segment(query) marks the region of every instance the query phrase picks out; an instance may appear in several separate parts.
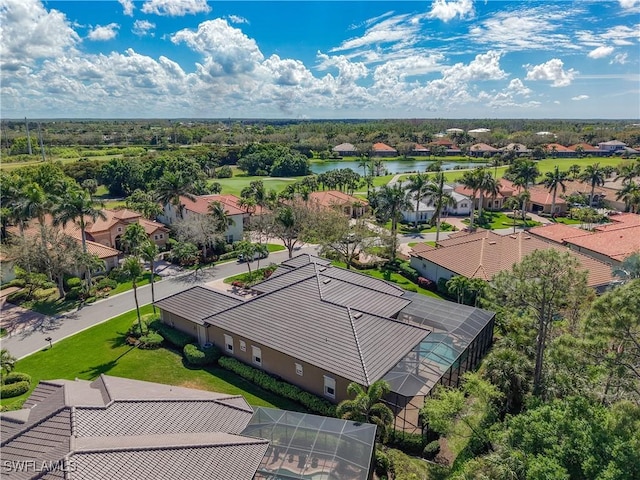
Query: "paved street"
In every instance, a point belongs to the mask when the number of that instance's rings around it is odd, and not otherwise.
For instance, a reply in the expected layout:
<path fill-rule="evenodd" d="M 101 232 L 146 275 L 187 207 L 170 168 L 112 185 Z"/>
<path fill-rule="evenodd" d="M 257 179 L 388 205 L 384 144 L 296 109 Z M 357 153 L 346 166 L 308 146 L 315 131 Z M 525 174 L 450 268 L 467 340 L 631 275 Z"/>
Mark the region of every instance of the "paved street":
<path fill-rule="evenodd" d="M 136 308 L 132 290 L 124 293 L 87 305 L 80 309 L 57 317 L 46 317 L 44 322 L 41 317 L 36 315 L 37 321 L 24 323 L 19 330 L 9 337 L 3 338 L 1 343 L 2 349 L 8 349 L 13 356 L 21 358 L 45 348 L 48 344 L 47 337 L 51 337 L 54 343 L 60 340 Z M 195 286 L 248 271 L 246 265 L 230 262 L 199 271 L 197 275 L 193 272 L 184 273 L 177 276 L 167 278 L 155 284 L 156 300 Z M 287 250 L 279 252 L 271 253 L 268 259 L 261 260 L 260 265 L 265 266 L 272 262 L 279 263 L 288 258 Z M 148 285 L 138 288 L 139 305 L 151 304 L 151 287 Z M 303 253 L 317 254 L 316 246 L 303 248 L 294 251 L 294 256 Z M 2 317 L 10 313 L 3 308 Z M 258 262 L 253 263 L 254 268 Z"/>

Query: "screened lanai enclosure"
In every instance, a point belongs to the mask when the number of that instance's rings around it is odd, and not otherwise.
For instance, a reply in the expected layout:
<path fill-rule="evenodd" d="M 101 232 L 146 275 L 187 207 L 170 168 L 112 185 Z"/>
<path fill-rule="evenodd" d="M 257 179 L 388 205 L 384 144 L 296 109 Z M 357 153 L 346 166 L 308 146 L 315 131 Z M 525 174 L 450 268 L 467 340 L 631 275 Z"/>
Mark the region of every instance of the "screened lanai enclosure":
<path fill-rule="evenodd" d="M 398 320 L 420 324 L 432 331 L 382 378 L 389 383 L 391 391 L 384 399 L 394 413 L 394 429 L 418 434 L 423 428 L 419 416 L 419 412 L 423 405 L 426 397 L 430 395 L 438 384 L 455 387 L 459 386 L 462 374 L 475 368 L 491 346 L 494 326 L 494 313 L 478 308 L 444 302 L 411 292 L 405 295 L 412 303 L 398 313 Z"/>
<path fill-rule="evenodd" d="M 270 445 L 254 477 L 259 480 L 340 480 L 366 480 L 371 478 L 376 431 L 375 425 L 276 409 L 258 407 L 242 435 L 255 437 L 269 440 Z"/>

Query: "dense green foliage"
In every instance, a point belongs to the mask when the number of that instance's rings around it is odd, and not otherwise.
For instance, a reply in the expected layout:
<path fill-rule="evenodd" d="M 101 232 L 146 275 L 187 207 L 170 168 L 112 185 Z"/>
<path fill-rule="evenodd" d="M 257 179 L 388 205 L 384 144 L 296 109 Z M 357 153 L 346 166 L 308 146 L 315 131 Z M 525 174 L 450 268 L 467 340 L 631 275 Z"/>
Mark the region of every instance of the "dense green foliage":
<path fill-rule="evenodd" d="M 217 362 L 221 355 L 220 350 L 214 346 L 210 346 L 206 348 L 203 348 L 194 344 L 186 344 L 183 350 L 183 353 L 187 362 L 192 365 L 213 365 Z"/>
<path fill-rule="evenodd" d="M 156 331 L 168 342 L 175 347 L 181 350 L 187 345 L 193 342 L 194 337 L 163 323 L 160 319 L 156 319 L 149 324 L 149 328 Z"/>
<path fill-rule="evenodd" d="M 23 394 L 27 392 L 30 388 L 30 382 L 26 381 L 20 381 L 8 384 L 3 384 L 0 388 L 0 398 L 10 398 L 18 396 Z"/>

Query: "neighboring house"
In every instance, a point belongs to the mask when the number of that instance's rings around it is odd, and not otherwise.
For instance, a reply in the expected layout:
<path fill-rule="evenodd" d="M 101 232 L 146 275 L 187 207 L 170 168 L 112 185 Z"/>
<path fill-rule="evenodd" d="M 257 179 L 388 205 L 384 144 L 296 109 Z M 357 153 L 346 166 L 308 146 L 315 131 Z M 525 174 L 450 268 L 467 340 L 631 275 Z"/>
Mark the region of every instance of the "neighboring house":
<path fill-rule="evenodd" d="M 333 152 L 341 156 L 354 156 L 358 155 L 357 149 L 353 144 L 349 143 L 343 143 L 332 148 L 332 152 Z"/>
<path fill-rule="evenodd" d="M 531 185 L 528 190 L 530 197 L 525 206 L 526 212 L 552 214 L 551 210 L 553 205 L 553 194 L 547 188 L 542 185 Z M 562 216 L 566 214 L 568 210 L 568 204 L 562 197 L 569 192 L 563 193 L 561 187 L 558 187 L 555 202 L 555 210 L 554 215 L 558 215 Z M 500 181 L 503 188 L 512 190 L 516 194 L 520 193 L 522 189 L 503 177 Z M 567 185 L 572 182 L 564 182 Z"/>
<path fill-rule="evenodd" d="M 499 151 L 504 153 L 515 152 L 516 156 L 521 155 L 527 155 L 531 153 L 531 149 L 527 148 L 527 146 L 523 144 L 519 143 L 509 143 L 509 144 L 499 149 Z"/>
<path fill-rule="evenodd" d="M 230 243 L 242 240 L 245 222 L 250 218 L 249 212 L 240 205 L 240 199 L 233 195 L 228 194 L 226 195 L 204 195 L 195 197 L 195 200 L 191 200 L 185 197 L 180 197 L 180 202 L 183 206 L 182 213 L 182 218 L 187 218 L 191 215 L 198 214 L 205 215 L 209 213 L 209 205 L 214 202 L 220 202 L 224 207 L 226 213 L 230 220 L 228 228 L 224 233 L 225 240 Z M 158 217 L 161 222 L 170 225 L 181 218 L 181 214 L 178 208 L 170 202 L 164 206 L 163 214 Z M 262 211 L 261 207 L 257 207 L 253 215 L 260 215 Z"/>
<path fill-rule="evenodd" d="M 569 158 L 578 156 L 574 150 L 557 143 L 551 143 L 546 145 L 546 150 L 548 155 L 549 155 L 553 158 Z"/>
<path fill-rule="evenodd" d="M 142 215 L 134 211 L 126 209 L 112 210 L 106 209 L 102 211 L 107 216 L 105 220 L 99 218 L 94 222 L 91 220 L 86 220 L 86 226 L 85 231 L 87 235 L 87 239 L 92 241 L 121 251 L 124 250 L 121 241 L 122 236 L 130 224 L 137 223 L 143 226 L 150 240 L 154 242 L 160 249 L 164 248 L 169 237 L 169 230 L 161 223 L 143 218 Z"/>
<path fill-rule="evenodd" d="M 119 262 L 120 251 L 109 246 L 93 241 L 89 233 L 85 229 L 86 233 L 86 244 L 88 253 L 95 255 L 105 262 L 105 270 L 108 271 L 118 266 Z M 74 223 L 69 222 L 66 226 L 60 227 L 65 234 L 72 238 L 81 246 L 82 244 L 82 237 L 80 228 Z M 40 237 L 40 222 L 36 219 L 32 219 L 24 230 L 25 237 Z M 21 235 L 18 226 L 10 226 L 7 230 L 10 234 L 17 237 Z M 45 217 L 45 223 L 52 226 L 53 220 L 50 214 Z"/>
<path fill-rule="evenodd" d="M 627 145 L 621 141 L 615 140 L 604 142 L 597 143 L 599 150 L 605 154 L 610 154 L 620 150 L 624 150 Z"/>
<path fill-rule="evenodd" d="M 408 223 L 415 223 L 417 214 L 419 223 L 425 223 L 431 221 L 435 213 L 435 200 L 428 196 L 424 196 L 418 203 L 418 208 L 416 212 L 416 197 L 417 193 L 412 193 L 410 204 L 411 208 L 408 210 L 403 210 L 401 213 L 404 221 Z M 469 197 L 454 191 L 454 187 L 445 184 L 443 189 L 453 197 L 456 205 L 450 206 L 448 205 L 443 208 L 442 216 L 451 215 L 470 215 L 471 201 Z"/>
<path fill-rule="evenodd" d="M 430 149 L 420 144 L 415 143 L 414 147 L 411 152 L 412 155 L 419 156 L 429 156 L 430 154 Z"/>
<path fill-rule="evenodd" d="M 501 187 L 497 195 L 491 196 L 485 194 L 483 197 L 483 209 L 490 210 L 501 210 L 503 207 L 505 199 L 511 196 L 512 191 L 501 184 Z M 462 185 L 458 185 L 454 187 L 454 192 L 469 199 L 469 211 L 470 213 L 472 190 Z M 479 193 L 476 191 L 474 202 L 474 208 L 478 209 L 480 202 Z"/>
<path fill-rule="evenodd" d="M 309 194 L 309 201 L 314 202 L 320 207 L 329 208 L 338 208 L 351 218 L 358 218 L 368 212 L 369 208 L 369 204 L 367 200 L 358 198 L 336 190 L 327 190 L 325 191 L 314 191 Z"/>
<path fill-rule="evenodd" d="M 499 150 L 485 143 L 476 143 L 469 148 L 469 156 L 475 157 L 479 157 L 492 156 L 500 152 Z"/>
<path fill-rule="evenodd" d="M 243 397 L 103 375 L 94 380 L 61 380 L 41 381 L 20 410 L 1 412 L 3 479 L 80 480 L 108 479 L 113 480 L 174 478 L 247 480 L 270 478 L 275 470 L 282 479 L 300 478 L 303 472 L 318 474 L 324 478 L 335 475 L 338 468 L 348 468 L 354 479 L 367 480 L 371 475 L 376 426 L 372 425 L 268 408 L 258 408 L 255 413 Z M 344 447 L 339 460 L 335 455 L 335 444 Z"/>
<path fill-rule="evenodd" d="M 347 387 L 352 381 L 367 387 L 381 378 L 389 382 L 392 390 L 384 399 L 395 413 L 394 428 L 412 432 L 422 431 L 418 413 L 435 384 L 458 385 L 462 373 L 476 367 L 492 342 L 494 314 L 485 310 L 464 306 L 406 291 L 395 285 L 360 273 L 332 266 L 328 260 L 308 255 L 300 255 L 282 263 L 267 280 L 252 287 L 257 296 L 245 301 L 202 287 L 195 287 L 156 302 L 163 322 L 196 336 L 201 344 L 213 343 L 226 354 L 336 403 L 348 398 Z"/>
<path fill-rule="evenodd" d="M 398 154 L 397 150 L 383 143 L 379 142 L 372 145 L 372 156 L 385 157 L 396 157 Z"/>
<path fill-rule="evenodd" d="M 478 278 L 489 281 L 499 272 L 510 270 L 514 264 L 518 263 L 527 255 L 536 250 L 554 249 L 564 252 L 569 252 L 579 261 L 581 268 L 588 272 L 588 285 L 601 291 L 611 283 L 612 277 L 610 266 L 593 258 L 532 236 L 525 232 L 503 236 L 487 230 L 483 230 L 470 234 L 457 236 L 439 242 L 439 248 L 411 252 L 411 265 L 424 277 L 436 282 L 442 279 L 447 280 L 456 275 L 460 275 L 470 278 Z"/>
<path fill-rule="evenodd" d="M 487 128 L 475 128 L 477 129 L 472 129 L 467 132 L 470 135 L 474 137 L 489 133 L 491 132 L 491 130 Z"/>
<path fill-rule="evenodd" d="M 442 138 L 434 142 L 430 143 L 430 147 L 433 151 L 433 147 L 444 147 L 446 151 L 446 155 L 450 156 L 455 155 L 461 155 L 461 149 L 454 143 L 450 140 L 446 138 Z"/>
<path fill-rule="evenodd" d="M 612 223 L 595 226 L 593 233 L 591 232 L 558 224 L 546 227 L 537 227 L 528 231 L 533 235 L 567 246 L 572 250 L 593 258 L 610 266 L 616 266 L 633 253 L 640 252 L 640 215 L 627 213 L 610 216 Z"/>
<path fill-rule="evenodd" d="M 603 152 L 598 148 L 586 143 L 581 143 L 573 145 L 566 147 L 577 154 L 576 156 L 582 155 L 591 156 L 595 156 L 599 155 Z"/>

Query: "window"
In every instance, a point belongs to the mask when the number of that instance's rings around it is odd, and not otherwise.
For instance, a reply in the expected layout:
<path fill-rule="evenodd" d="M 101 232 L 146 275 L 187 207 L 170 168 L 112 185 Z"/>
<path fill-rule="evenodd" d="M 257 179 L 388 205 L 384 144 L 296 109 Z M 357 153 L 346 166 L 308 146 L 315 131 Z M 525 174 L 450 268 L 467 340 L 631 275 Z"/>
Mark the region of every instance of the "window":
<path fill-rule="evenodd" d="M 295 363 L 296 374 L 300 376 L 303 376 L 303 367 L 301 364 L 297 363 Z"/>
<path fill-rule="evenodd" d="M 262 365 L 261 349 L 259 347 L 253 346 L 252 347 L 252 360 L 254 364 L 258 365 Z"/>
<path fill-rule="evenodd" d="M 246 345 L 245 341 L 241 340 L 240 341 L 240 350 L 244 352 L 246 352 Z"/>
<path fill-rule="evenodd" d="M 233 353 L 233 338 L 229 335 L 225 334 L 224 336 L 225 340 L 225 347 L 227 352 Z"/>
<path fill-rule="evenodd" d="M 118 232 L 122 232 L 122 227 L 118 227 L 117 230 Z"/>
<path fill-rule="evenodd" d="M 162 233 L 160 233 L 159 236 L 160 239 L 163 239 L 164 237 Z"/>
<path fill-rule="evenodd" d="M 154 239 L 157 240 L 158 240 L 158 235 L 154 235 Z"/>
<path fill-rule="evenodd" d="M 334 398 L 335 398 L 335 379 L 331 377 L 325 376 L 324 377 L 324 393 L 327 397 Z"/>

